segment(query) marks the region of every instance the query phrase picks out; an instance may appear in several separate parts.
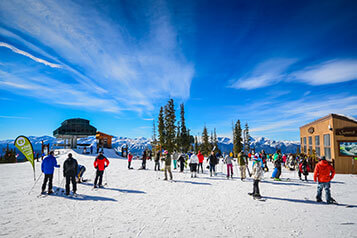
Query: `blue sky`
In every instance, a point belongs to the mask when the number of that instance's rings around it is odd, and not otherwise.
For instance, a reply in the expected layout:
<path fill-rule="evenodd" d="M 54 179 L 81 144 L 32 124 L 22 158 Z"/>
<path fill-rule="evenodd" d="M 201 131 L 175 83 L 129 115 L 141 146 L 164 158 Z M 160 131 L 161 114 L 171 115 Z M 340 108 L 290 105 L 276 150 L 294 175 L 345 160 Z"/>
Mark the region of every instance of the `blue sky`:
<path fill-rule="evenodd" d="M 243 123 L 248 122 L 253 136 L 262 136 L 279 140 L 299 140 L 299 126 L 330 113 L 339 113 L 357 117 L 357 1 L 121 1 L 49 1 L 13 0 L 0 2 L 0 139 L 13 138 L 21 134 L 30 135 L 51 135 L 64 119 L 79 117 L 89 119 L 98 130 L 118 136 L 137 137 L 150 137 L 152 132 L 152 119 L 157 117 L 159 108 L 170 98 L 174 99 L 178 108 L 179 103 L 185 103 L 187 124 L 194 135 L 200 134 L 204 125 L 210 130 L 217 128 L 218 135 L 231 136 L 231 122 L 240 119 Z"/>

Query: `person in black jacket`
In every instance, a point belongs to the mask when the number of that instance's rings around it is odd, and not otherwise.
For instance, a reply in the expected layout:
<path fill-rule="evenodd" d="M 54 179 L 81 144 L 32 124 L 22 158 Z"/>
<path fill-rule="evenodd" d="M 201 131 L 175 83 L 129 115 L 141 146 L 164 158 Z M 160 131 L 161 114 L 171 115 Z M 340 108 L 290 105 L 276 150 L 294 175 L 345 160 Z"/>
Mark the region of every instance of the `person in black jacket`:
<path fill-rule="evenodd" d="M 180 172 L 184 172 L 185 163 L 186 159 L 186 155 L 183 153 L 181 153 L 178 158 L 178 162 L 180 162 Z"/>
<path fill-rule="evenodd" d="M 66 195 L 69 195 L 70 189 L 70 180 L 72 183 L 73 189 L 73 193 L 75 194 L 77 189 L 76 184 L 76 177 L 78 168 L 78 164 L 76 160 L 73 158 L 71 152 L 70 154 L 69 152 L 68 157 L 65 161 L 63 167 L 63 174 L 65 178 L 66 176 Z"/>
<path fill-rule="evenodd" d="M 215 167 L 218 161 L 217 157 L 216 156 L 213 151 L 212 151 L 208 158 L 207 157 L 207 161 L 209 161 L 210 176 L 212 177 L 212 175 L 216 175 Z"/>

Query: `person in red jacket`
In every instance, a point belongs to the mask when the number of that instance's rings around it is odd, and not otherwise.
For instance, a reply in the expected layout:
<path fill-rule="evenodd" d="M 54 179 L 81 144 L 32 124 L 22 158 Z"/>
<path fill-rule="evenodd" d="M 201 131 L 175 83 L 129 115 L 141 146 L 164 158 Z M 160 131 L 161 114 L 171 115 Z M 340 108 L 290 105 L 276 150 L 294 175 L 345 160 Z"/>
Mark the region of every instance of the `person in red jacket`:
<path fill-rule="evenodd" d="M 325 189 L 327 204 L 333 203 L 337 203 L 336 202 L 331 196 L 330 187 L 330 181 L 334 178 L 335 172 L 334 168 L 327 162 L 325 156 L 323 156 L 320 161 L 316 166 L 314 172 L 314 181 L 318 183 L 316 200 L 318 201 L 316 202 L 322 202 L 321 195 L 322 197 L 322 190 Z"/>
<path fill-rule="evenodd" d="M 98 182 L 99 187 L 102 187 L 102 179 L 105 168 L 109 165 L 109 160 L 104 156 L 102 152 L 100 152 L 98 156 L 96 158 L 94 162 L 94 166 L 96 170 L 97 168 L 96 175 L 94 183 L 94 188 L 97 188 L 97 183 L 99 177 L 99 184 Z"/>
<path fill-rule="evenodd" d="M 129 152 L 127 158 L 128 156 L 128 169 L 133 169 L 131 166 L 132 158 L 133 160 L 133 154 L 132 156 L 131 152 Z"/>
<path fill-rule="evenodd" d="M 198 174 L 199 172 L 200 166 L 201 168 L 202 174 L 203 172 L 203 167 L 204 157 L 201 153 L 199 150 L 197 156 L 199 161 L 198 168 Z"/>

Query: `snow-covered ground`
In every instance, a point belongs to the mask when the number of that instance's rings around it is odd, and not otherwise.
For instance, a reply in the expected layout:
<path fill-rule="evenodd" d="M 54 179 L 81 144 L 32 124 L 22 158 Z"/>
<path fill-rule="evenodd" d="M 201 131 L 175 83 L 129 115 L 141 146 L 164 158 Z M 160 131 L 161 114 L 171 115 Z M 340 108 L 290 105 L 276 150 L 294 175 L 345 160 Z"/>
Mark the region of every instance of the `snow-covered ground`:
<path fill-rule="evenodd" d="M 82 164 L 86 166 L 87 170 L 84 177 L 92 179 L 86 183 L 77 185 L 79 197 L 66 197 L 62 195 L 53 195 L 42 198 L 36 198 L 40 192 L 41 180 L 29 196 L 28 193 L 33 184 L 32 168 L 29 163 L 9 164 L 0 164 L 0 236 L 5 237 L 357 237 L 357 175 L 336 175 L 332 187 L 332 196 L 340 203 L 352 206 L 315 204 L 316 184 L 312 182 L 299 182 L 297 174 L 284 170 L 281 178 L 291 178 L 290 182 L 273 182 L 270 178 L 271 172 L 265 173 L 265 179 L 260 185 L 261 194 L 267 199 L 265 202 L 253 200 L 247 193 L 252 191 L 252 179 L 243 182 L 237 177 L 233 180 L 227 180 L 221 172 L 215 177 L 210 178 L 207 172 L 192 180 L 187 170 L 183 175 L 175 171 L 173 175 L 176 182 L 163 181 L 163 172 L 153 172 L 154 163 L 148 160 L 148 171 L 137 170 L 142 162 L 138 160 L 133 162 L 134 170 L 127 170 L 127 161 L 119 158 L 113 153 L 109 156 L 110 162 L 107 172 L 108 188 L 92 191 L 94 172 L 93 164 L 94 156 L 78 154 L 74 152 L 74 157 Z M 57 158 L 61 166 L 69 151 L 63 151 Z M 54 185 L 57 186 L 62 177 L 58 178 L 58 169 L 55 170 Z M 36 163 L 36 169 L 40 172 L 40 163 Z M 217 171 L 223 170 L 221 163 Z M 235 177 L 238 169 L 234 167 Z"/>

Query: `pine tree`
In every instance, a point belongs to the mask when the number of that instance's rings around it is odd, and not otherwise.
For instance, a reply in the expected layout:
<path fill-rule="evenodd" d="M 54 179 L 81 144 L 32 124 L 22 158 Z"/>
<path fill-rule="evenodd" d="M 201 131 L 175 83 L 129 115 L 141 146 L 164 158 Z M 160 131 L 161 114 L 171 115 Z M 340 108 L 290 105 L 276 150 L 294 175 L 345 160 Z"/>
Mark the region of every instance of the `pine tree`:
<path fill-rule="evenodd" d="M 199 149 L 198 146 L 198 139 L 196 135 L 194 138 L 194 150 L 197 155 Z"/>
<path fill-rule="evenodd" d="M 214 142 L 214 147 L 216 148 L 215 151 L 219 151 L 218 146 L 218 140 L 216 132 L 216 128 L 214 128 L 214 136 L 213 134 Z"/>
<path fill-rule="evenodd" d="M 211 146 L 209 142 L 209 138 L 206 126 L 205 125 L 203 130 L 202 137 L 202 141 L 201 146 L 200 150 L 201 148 L 201 153 L 205 155 L 208 155 L 210 151 L 210 146 Z"/>
<path fill-rule="evenodd" d="M 240 152 L 241 152 L 243 148 L 242 139 L 242 131 L 240 123 L 240 120 L 237 120 L 234 127 L 233 138 L 234 143 L 233 146 L 233 152 L 236 157 Z"/>
<path fill-rule="evenodd" d="M 165 148 L 166 146 L 166 138 L 165 125 L 163 111 L 163 106 L 162 108 L 161 106 L 160 111 L 158 118 L 158 134 L 159 144 L 161 148 Z"/>
<path fill-rule="evenodd" d="M 245 137 L 244 135 L 245 141 L 244 140 L 245 147 L 245 151 L 248 152 L 250 151 L 250 139 L 249 130 L 248 123 L 246 123 L 245 126 L 245 131 L 244 129 Z"/>
<path fill-rule="evenodd" d="M 177 131 L 175 139 L 175 147 L 176 151 L 182 151 L 183 144 L 182 141 L 181 128 L 180 121 L 178 121 L 177 124 Z"/>
<path fill-rule="evenodd" d="M 153 129 L 152 144 L 151 142 L 152 148 L 152 152 L 155 153 L 156 151 L 157 140 L 156 137 L 156 129 L 155 120 L 153 120 Z"/>
<path fill-rule="evenodd" d="M 180 127 L 181 132 L 180 139 L 182 147 L 182 151 L 186 153 L 189 150 L 190 146 L 190 139 L 189 130 L 187 130 L 185 122 L 185 117 L 184 104 L 181 104 L 180 107 L 180 115 L 181 129 Z"/>
<path fill-rule="evenodd" d="M 176 120 L 176 117 L 175 112 L 174 103 L 173 99 L 170 99 L 166 105 L 165 108 L 164 119 L 165 124 L 166 140 L 166 148 L 170 154 L 174 151 L 175 146 L 176 128 L 175 124 Z"/>

